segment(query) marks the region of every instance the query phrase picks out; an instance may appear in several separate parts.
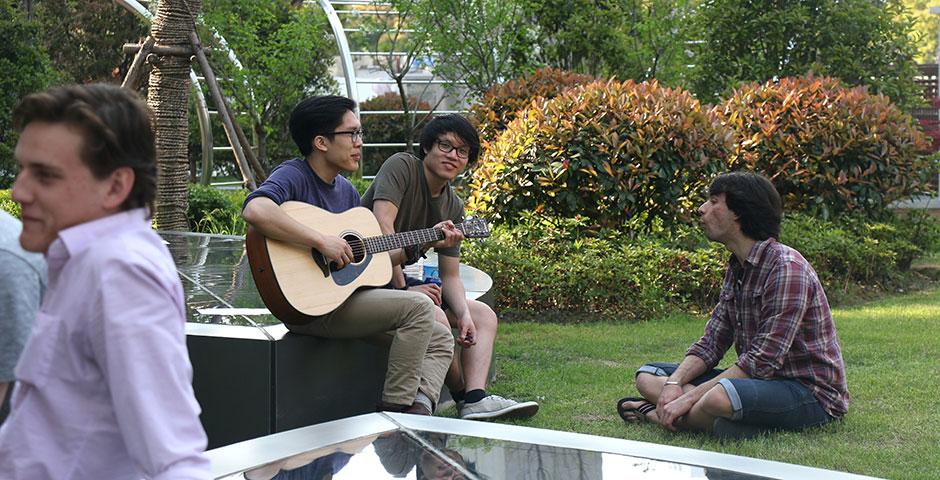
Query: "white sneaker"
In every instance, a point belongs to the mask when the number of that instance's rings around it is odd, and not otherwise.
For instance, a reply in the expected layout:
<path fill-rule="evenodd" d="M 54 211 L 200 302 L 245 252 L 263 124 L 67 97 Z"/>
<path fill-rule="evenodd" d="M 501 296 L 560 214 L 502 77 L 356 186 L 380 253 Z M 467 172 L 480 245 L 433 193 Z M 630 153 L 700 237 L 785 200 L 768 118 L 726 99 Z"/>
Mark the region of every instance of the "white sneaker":
<path fill-rule="evenodd" d="M 479 401 L 472 403 L 464 403 L 460 405 L 458 410 L 460 418 L 469 420 L 478 419 L 513 418 L 527 418 L 535 415 L 538 412 L 539 406 L 535 401 L 519 402 L 496 395 L 488 395 Z"/>

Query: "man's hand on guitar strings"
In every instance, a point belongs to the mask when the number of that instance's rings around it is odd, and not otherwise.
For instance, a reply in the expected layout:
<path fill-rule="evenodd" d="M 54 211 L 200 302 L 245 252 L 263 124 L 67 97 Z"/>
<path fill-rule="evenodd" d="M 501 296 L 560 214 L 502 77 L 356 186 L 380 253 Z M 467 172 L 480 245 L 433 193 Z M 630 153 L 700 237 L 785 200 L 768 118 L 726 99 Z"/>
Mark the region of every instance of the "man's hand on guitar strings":
<path fill-rule="evenodd" d="M 320 244 L 315 247 L 328 261 L 335 264 L 337 270 L 343 268 L 354 260 L 354 256 L 351 247 L 345 239 L 336 236 L 328 235 L 321 236 Z"/>

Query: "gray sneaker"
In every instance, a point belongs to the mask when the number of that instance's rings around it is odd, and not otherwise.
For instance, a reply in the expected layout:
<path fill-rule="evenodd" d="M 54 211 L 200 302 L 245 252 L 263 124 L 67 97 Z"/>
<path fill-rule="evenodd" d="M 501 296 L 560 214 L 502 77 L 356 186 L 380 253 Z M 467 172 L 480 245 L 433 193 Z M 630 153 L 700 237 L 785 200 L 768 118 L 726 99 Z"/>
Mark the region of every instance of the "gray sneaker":
<path fill-rule="evenodd" d="M 535 415 L 538 412 L 539 406 L 535 401 L 519 402 L 496 395 L 491 394 L 477 402 L 471 403 L 464 403 L 460 405 L 458 410 L 460 418 L 469 420 L 480 419 L 513 418 L 527 418 Z"/>

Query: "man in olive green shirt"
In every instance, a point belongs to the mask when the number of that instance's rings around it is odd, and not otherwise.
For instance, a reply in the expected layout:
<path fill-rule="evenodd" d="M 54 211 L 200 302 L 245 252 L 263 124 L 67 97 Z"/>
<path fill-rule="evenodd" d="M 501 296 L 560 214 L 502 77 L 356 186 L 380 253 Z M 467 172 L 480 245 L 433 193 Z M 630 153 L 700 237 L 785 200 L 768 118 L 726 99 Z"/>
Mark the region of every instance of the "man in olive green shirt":
<path fill-rule="evenodd" d="M 448 219 L 458 224 L 463 219 L 464 205 L 450 184 L 479 155 L 480 141 L 476 130 L 463 116 L 453 114 L 436 117 L 423 128 L 420 142 L 423 160 L 409 153 L 397 153 L 383 163 L 373 183 L 362 198 L 362 205 L 373 210 L 385 234 L 428 228 Z M 456 342 L 462 347 L 459 357 L 455 355 L 445 381 L 457 405 L 460 417 L 464 419 L 525 418 L 537 413 L 539 406 L 536 402 L 518 402 L 485 392 L 485 384 L 491 361 L 498 322 L 496 315 L 490 307 L 479 301 L 466 299 L 464 286 L 459 276 L 460 243 L 452 247 L 437 249 L 441 286 L 431 283 L 409 286 L 399 264 L 394 268 L 393 286 L 418 291 L 428 295 L 440 308 L 437 320 L 457 330 Z M 416 261 L 430 246 L 425 245 L 406 250 L 407 264 Z"/>

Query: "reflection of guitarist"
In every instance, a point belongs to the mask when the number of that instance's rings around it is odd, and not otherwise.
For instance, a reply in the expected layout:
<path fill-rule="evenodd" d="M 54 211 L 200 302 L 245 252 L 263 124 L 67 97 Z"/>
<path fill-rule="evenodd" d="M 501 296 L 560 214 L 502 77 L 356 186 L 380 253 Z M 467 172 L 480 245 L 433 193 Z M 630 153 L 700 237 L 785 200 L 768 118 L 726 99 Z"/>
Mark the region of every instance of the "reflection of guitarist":
<path fill-rule="evenodd" d="M 339 173 L 356 171 L 361 157 L 362 135 L 360 122 L 354 113 L 355 102 L 344 97 L 326 96 L 304 99 L 292 112 L 289 125 L 292 137 L 304 157 L 286 161 L 277 167 L 266 181 L 246 199 L 242 214 L 250 226 L 265 237 L 301 245 L 317 251 L 338 270 L 354 261 L 356 254 L 347 241 L 337 236 L 320 233 L 315 225 L 304 225 L 283 212 L 280 205 L 288 201 L 305 202 L 333 213 L 340 213 L 360 205 L 357 190 Z M 376 338 L 390 342 L 389 360 L 380 409 L 430 414 L 437 400 L 452 355 L 453 341 L 449 331 L 434 320 L 434 305 L 427 297 L 418 293 L 383 289 L 364 289 L 354 293 L 339 307 L 304 324 L 287 324 L 288 329 L 296 333 L 335 338 Z M 460 236 L 451 222 L 440 225 L 447 242 L 459 241 Z M 392 252 L 394 259 L 401 252 Z"/>

